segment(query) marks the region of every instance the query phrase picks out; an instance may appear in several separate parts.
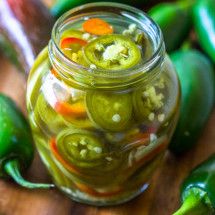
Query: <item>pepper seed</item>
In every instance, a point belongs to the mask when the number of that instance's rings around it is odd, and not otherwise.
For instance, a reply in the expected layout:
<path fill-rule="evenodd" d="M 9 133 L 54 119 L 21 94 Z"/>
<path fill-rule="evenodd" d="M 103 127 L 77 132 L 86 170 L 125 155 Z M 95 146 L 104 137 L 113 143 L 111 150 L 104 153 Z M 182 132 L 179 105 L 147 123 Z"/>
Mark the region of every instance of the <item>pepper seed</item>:
<path fill-rule="evenodd" d="M 159 122 L 163 122 L 165 118 L 165 114 L 159 114 L 158 116 L 158 120 Z"/>
<path fill-rule="evenodd" d="M 94 147 L 94 151 L 99 154 L 102 152 L 102 148 L 98 147 Z"/>
<path fill-rule="evenodd" d="M 86 149 L 82 149 L 80 152 L 81 157 L 85 158 L 87 153 L 87 150 Z"/>
<path fill-rule="evenodd" d="M 155 117 L 155 115 L 152 111 L 148 116 L 148 119 L 151 121 L 153 121 Z"/>

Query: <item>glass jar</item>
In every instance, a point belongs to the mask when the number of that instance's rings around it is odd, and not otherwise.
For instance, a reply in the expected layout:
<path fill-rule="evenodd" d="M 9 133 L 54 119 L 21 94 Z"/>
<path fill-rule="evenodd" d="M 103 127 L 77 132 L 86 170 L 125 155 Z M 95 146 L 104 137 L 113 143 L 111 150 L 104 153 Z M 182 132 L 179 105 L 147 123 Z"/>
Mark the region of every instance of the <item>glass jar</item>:
<path fill-rule="evenodd" d="M 57 187 L 76 201 L 94 205 L 113 205 L 125 202 L 133 198 L 146 189 L 153 172 L 161 162 L 175 127 L 179 111 L 180 92 L 178 79 L 173 66 L 165 51 L 165 47 L 160 29 L 145 13 L 132 7 L 115 3 L 94 3 L 78 7 L 64 14 L 56 23 L 52 32 L 52 37 L 47 48 L 42 51 L 36 60 L 29 76 L 27 90 L 27 108 L 36 146 L 43 161 L 50 173 Z M 116 43 L 117 37 L 122 37 L 125 43 L 131 40 L 135 42 L 141 51 L 141 59 L 139 63 L 128 68 L 116 69 L 112 66 L 120 62 L 110 64 L 110 68 L 103 68 L 92 65 L 83 65 L 76 63 L 72 57 L 61 49 L 59 44 L 64 34 L 80 34 L 83 22 L 93 18 L 98 18 L 108 23 L 114 28 L 114 35 L 107 37 L 114 39 L 109 48 L 111 58 L 122 53 L 115 51 L 112 45 Z M 81 33 L 83 38 L 93 37 L 90 41 L 97 44 L 98 36 Z M 134 53 L 134 58 L 138 55 Z M 116 36 L 120 34 L 124 36 Z"/>

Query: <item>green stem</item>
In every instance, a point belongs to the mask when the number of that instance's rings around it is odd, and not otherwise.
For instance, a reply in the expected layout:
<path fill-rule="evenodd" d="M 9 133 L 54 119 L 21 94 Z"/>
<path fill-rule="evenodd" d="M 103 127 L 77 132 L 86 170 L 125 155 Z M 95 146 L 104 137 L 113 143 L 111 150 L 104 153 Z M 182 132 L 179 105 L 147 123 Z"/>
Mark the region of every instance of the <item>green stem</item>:
<path fill-rule="evenodd" d="M 173 214 L 174 215 L 209 215 L 213 213 L 213 209 L 208 205 L 205 203 L 204 198 L 205 197 L 200 197 L 192 194 L 188 196 L 183 203 L 183 204 L 180 209 Z"/>
<path fill-rule="evenodd" d="M 52 188 L 55 186 L 52 184 L 48 184 L 32 183 L 27 181 L 21 176 L 20 172 L 19 161 L 16 159 L 12 159 L 14 160 L 9 160 L 5 163 L 4 168 L 5 171 L 8 175 L 12 177 L 15 182 L 23 187 L 31 189 L 37 189 L 35 188 L 46 189 Z"/>

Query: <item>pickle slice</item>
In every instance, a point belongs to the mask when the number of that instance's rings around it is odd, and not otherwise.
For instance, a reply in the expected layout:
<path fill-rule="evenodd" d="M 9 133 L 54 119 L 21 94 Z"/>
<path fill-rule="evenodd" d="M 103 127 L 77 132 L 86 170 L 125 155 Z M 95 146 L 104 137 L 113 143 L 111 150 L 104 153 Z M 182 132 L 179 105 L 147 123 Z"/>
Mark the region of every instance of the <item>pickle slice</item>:
<path fill-rule="evenodd" d="M 97 136 L 90 132 L 85 131 L 80 129 L 67 129 L 63 131 L 57 136 L 57 143 L 56 143 L 58 151 L 61 156 L 65 160 L 73 165 L 80 167 L 94 167 L 100 165 L 105 162 L 104 161 L 104 154 L 106 153 L 106 149 L 104 144 Z"/>
<path fill-rule="evenodd" d="M 86 94 L 86 102 L 88 114 L 94 123 L 98 126 L 105 130 L 111 131 L 115 131 L 115 132 L 124 130 L 124 129 L 128 128 L 131 123 L 132 108 L 132 104 L 131 95 L 129 94 L 116 94 L 108 92 L 103 92 L 91 91 Z"/>
<path fill-rule="evenodd" d="M 139 49 L 137 45 L 129 38 L 122 35 L 118 35 L 114 34 L 116 35 L 110 35 L 102 36 L 94 40 L 84 47 L 84 53 L 86 60 L 89 64 L 94 65 L 99 68 L 104 69 L 110 69 L 115 70 L 128 69 L 137 64 L 138 64 L 141 58 L 141 54 Z"/>

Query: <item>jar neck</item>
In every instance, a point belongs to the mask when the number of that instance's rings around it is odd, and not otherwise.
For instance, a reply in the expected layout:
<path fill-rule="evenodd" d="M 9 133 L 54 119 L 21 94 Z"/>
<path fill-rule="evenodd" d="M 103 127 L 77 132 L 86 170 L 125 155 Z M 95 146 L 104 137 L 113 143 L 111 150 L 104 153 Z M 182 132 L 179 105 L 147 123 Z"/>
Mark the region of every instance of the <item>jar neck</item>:
<path fill-rule="evenodd" d="M 159 27 L 146 14 L 139 10 L 126 5 L 115 3 L 93 3 L 91 4 L 87 4 L 81 7 L 78 7 L 68 12 L 58 19 L 54 27 L 52 33 L 52 37 L 49 43 L 49 58 L 52 65 L 62 79 L 73 86 L 75 85 L 80 88 L 90 88 L 119 89 L 135 86 L 141 83 L 145 80 L 149 81 L 149 80 L 154 78 L 160 74 L 161 70 L 160 68 L 165 56 L 165 48 L 161 31 Z M 61 50 L 59 46 L 60 36 L 60 31 L 67 25 L 79 19 L 83 19 L 91 14 L 101 14 L 103 11 L 109 15 L 116 15 L 122 19 L 130 19 L 131 23 L 135 23 L 145 32 L 152 43 L 154 50 L 147 60 L 131 68 L 117 71 L 98 69 L 91 69 L 75 63 L 66 56 Z"/>

